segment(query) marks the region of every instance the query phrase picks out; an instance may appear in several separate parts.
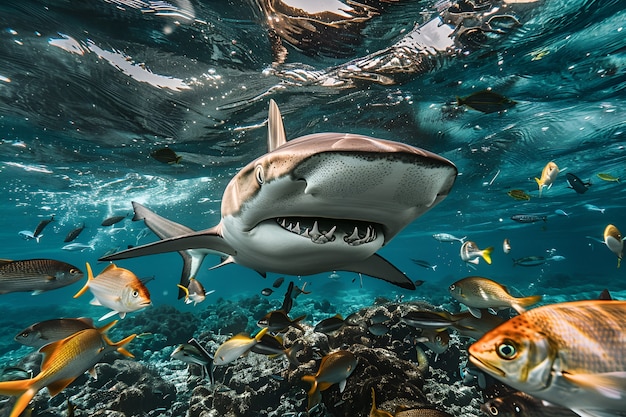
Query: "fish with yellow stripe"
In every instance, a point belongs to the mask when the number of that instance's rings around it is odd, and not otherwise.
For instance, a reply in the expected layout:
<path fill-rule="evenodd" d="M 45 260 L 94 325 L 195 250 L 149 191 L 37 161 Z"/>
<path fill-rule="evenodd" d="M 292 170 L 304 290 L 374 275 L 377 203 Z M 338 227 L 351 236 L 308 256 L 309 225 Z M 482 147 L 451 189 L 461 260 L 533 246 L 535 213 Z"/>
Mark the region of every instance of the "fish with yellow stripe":
<path fill-rule="evenodd" d="M 9 417 L 18 417 L 27 407 L 32 398 L 42 389 L 46 386 L 52 398 L 58 394 L 86 371 L 94 372 L 93 368 L 103 357 L 108 352 L 116 351 L 128 357 L 134 356 L 123 347 L 137 335 L 131 335 L 115 344 L 105 335 L 106 331 L 116 323 L 115 321 L 100 328 L 84 329 L 64 339 L 45 345 L 39 350 L 44 356 L 39 374 L 33 378 L 22 380 L 0 382 L 0 395 L 19 396 Z"/>
<path fill-rule="evenodd" d="M 487 333 L 469 348 L 469 360 L 481 370 L 510 386 L 542 400 L 565 407 L 584 417 L 617 417 L 626 409 L 626 301 L 606 300 L 586 300 L 560 303 L 535 308 L 510 319 Z"/>
<path fill-rule="evenodd" d="M 339 384 L 340 393 L 345 389 L 347 378 L 352 374 L 358 363 L 356 356 L 352 352 L 345 350 L 338 350 L 323 357 L 316 375 L 304 375 L 301 380 L 312 384 L 308 394 L 309 399 L 308 404 L 308 409 L 312 408 L 316 405 L 321 402 L 321 392 L 329 388 L 335 384 Z"/>

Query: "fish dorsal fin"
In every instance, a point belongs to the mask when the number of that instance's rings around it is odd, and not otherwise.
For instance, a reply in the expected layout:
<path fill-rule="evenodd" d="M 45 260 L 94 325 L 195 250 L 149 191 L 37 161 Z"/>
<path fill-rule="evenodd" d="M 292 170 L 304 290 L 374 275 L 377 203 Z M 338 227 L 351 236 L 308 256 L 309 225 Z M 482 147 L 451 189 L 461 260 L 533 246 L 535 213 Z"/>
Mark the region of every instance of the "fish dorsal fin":
<path fill-rule="evenodd" d="M 113 263 L 112 263 L 106 267 L 101 273 L 102 274 L 108 271 L 113 269 L 117 269 L 118 267 Z"/>
<path fill-rule="evenodd" d="M 63 379 L 56 381 L 53 382 L 47 386 L 47 388 L 51 397 L 54 397 L 69 385 L 77 378 L 75 377 L 70 377 L 72 378 Z"/>
<path fill-rule="evenodd" d="M 282 145 L 286 143 L 286 135 L 280 111 L 275 101 L 271 99 L 269 104 L 268 125 L 268 152 L 271 152 Z"/>

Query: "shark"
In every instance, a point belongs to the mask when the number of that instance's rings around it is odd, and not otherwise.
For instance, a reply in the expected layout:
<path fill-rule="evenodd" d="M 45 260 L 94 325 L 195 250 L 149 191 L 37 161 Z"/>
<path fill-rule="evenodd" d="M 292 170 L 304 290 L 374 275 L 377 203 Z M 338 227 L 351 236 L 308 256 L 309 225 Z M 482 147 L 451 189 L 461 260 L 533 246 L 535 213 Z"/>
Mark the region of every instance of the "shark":
<path fill-rule="evenodd" d="M 376 252 L 391 241 L 406 226 L 441 202 L 450 193 L 458 174 L 456 166 L 449 160 L 432 152 L 399 142 L 357 134 L 328 132 L 311 134 L 287 141 L 282 115 L 275 100 L 269 101 L 267 153 L 249 163 L 236 173 L 225 188 L 221 202 L 221 218 L 218 224 L 208 229 L 197 231 L 160 216 L 134 201 L 135 220 L 142 220 L 161 239 L 102 257 L 100 261 L 111 261 L 177 251 L 183 258 L 182 286 L 188 286 L 189 278 L 196 276 L 207 254 L 219 255 L 222 260 L 215 268 L 235 263 L 265 275 L 269 272 L 295 276 L 305 276 L 331 271 L 349 271 L 384 280 L 405 289 L 416 289 L 415 284 L 407 275 Z"/>

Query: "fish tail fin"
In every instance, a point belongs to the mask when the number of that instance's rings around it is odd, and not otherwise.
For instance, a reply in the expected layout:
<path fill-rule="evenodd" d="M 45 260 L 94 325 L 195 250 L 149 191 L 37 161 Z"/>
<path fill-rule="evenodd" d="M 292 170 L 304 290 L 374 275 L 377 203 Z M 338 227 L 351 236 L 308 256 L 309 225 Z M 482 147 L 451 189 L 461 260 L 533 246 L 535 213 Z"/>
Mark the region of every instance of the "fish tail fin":
<path fill-rule="evenodd" d="M 539 192 L 539 197 L 541 197 L 543 188 L 543 184 L 542 180 L 536 177 L 535 178 L 536 183 L 537 181 Z"/>
<path fill-rule="evenodd" d="M 437 265 L 432 265 L 432 268 L 430 268 L 434 271 L 436 271 Z"/>
<path fill-rule="evenodd" d="M 115 343 L 110 340 L 106 335 L 102 335 L 103 339 L 111 346 L 116 347 L 116 350 L 121 354 L 127 357 L 134 358 L 134 355 L 125 349 L 124 346 L 134 339 L 137 335 L 138 334 L 131 334 L 131 335 Z"/>
<path fill-rule="evenodd" d="M 457 96 L 456 99 L 457 105 L 460 106 L 464 104 L 465 104 L 465 102 L 462 97 Z"/>
<path fill-rule="evenodd" d="M 305 314 L 301 316 L 294 319 L 291 324 L 295 327 L 302 331 L 304 331 L 304 329 L 300 326 L 299 322 L 306 318 L 307 315 Z"/>
<path fill-rule="evenodd" d="M 77 298 L 84 294 L 88 289 L 90 281 L 94 279 L 92 270 L 90 265 L 87 261 L 86 263 L 86 267 L 88 275 L 86 284 L 73 296 L 73 298 Z"/>
<path fill-rule="evenodd" d="M 492 262 L 491 255 L 492 251 L 493 253 L 494 247 L 489 247 L 483 250 L 481 255 L 485 261 L 489 264 L 493 263 Z"/>
<path fill-rule="evenodd" d="M 308 393 L 308 408 L 309 410 L 319 403 L 321 400 L 321 394 L 319 389 L 317 380 L 315 375 L 304 375 L 301 379 L 302 381 L 311 383 L 311 387 Z"/>
<path fill-rule="evenodd" d="M 535 304 L 541 301 L 543 296 L 539 295 L 532 295 L 534 296 L 530 296 L 517 299 L 514 308 L 519 313 L 523 312 L 524 308 Z"/>
<path fill-rule="evenodd" d="M 371 393 L 372 405 L 370 413 L 370 415 L 373 415 L 376 410 L 375 393 L 375 391 L 374 387 L 371 387 Z"/>
<path fill-rule="evenodd" d="M 24 410 L 25 410 L 32 399 L 39 390 L 35 385 L 36 378 L 32 379 L 0 382 L 0 394 L 14 396 L 19 396 L 11 412 L 10 417 L 17 417 L 21 415 Z"/>
<path fill-rule="evenodd" d="M 43 238 L 43 234 L 39 234 L 41 235 L 35 236 L 36 243 L 39 243 L 41 238 L 42 236 Z"/>
<path fill-rule="evenodd" d="M 97 329 L 101 334 L 103 334 L 105 333 L 116 324 L 117 324 L 118 320 L 115 320 Z"/>
<path fill-rule="evenodd" d="M 465 236 L 461 238 L 460 239 L 461 244 L 465 243 L 465 241 L 467 238 L 467 236 Z"/>
<path fill-rule="evenodd" d="M 297 367 L 301 364 L 297 358 L 297 354 L 304 346 L 301 342 L 297 342 L 291 347 L 285 350 L 285 354 L 291 366 Z"/>
<path fill-rule="evenodd" d="M 266 327 L 264 328 L 258 332 L 256 336 L 255 335 L 255 340 L 258 342 L 260 342 L 264 335 L 268 332 L 269 328 L 270 327 Z"/>
<path fill-rule="evenodd" d="M 185 303 L 188 304 L 192 302 L 189 297 L 189 290 L 185 286 L 178 284 L 177 283 L 177 287 L 179 287 L 184 293 Z"/>

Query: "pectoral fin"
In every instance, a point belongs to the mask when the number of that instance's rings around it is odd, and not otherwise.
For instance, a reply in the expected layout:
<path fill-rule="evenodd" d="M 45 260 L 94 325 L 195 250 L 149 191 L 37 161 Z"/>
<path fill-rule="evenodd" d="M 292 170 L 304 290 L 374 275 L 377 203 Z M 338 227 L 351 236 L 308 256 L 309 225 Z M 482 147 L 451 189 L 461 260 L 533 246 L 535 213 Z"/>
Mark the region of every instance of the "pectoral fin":
<path fill-rule="evenodd" d="M 416 288 L 415 284 L 401 271 L 382 257 L 374 253 L 371 257 L 353 264 L 341 266 L 341 270 L 361 273 L 376 278 L 381 279 L 403 288 L 413 290 Z"/>
<path fill-rule="evenodd" d="M 615 372 L 596 374 L 571 374 L 563 371 L 563 377 L 572 384 L 583 387 L 588 390 L 593 390 L 599 393 L 608 399 L 623 400 L 626 405 L 626 372 L 622 371 L 623 372 Z"/>
<path fill-rule="evenodd" d="M 144 245 L 138 246 L 100 258 L 101 261 L 109 261 L 163 253 L 170 252 L 178 252 L 193 249 L 204 249 L 211 252 L 230 255 L 236 255 L 235 249 L 225 242 L 219 232 L 220 228 L 217 226 L 213 228 L 169 238 Z"/>

